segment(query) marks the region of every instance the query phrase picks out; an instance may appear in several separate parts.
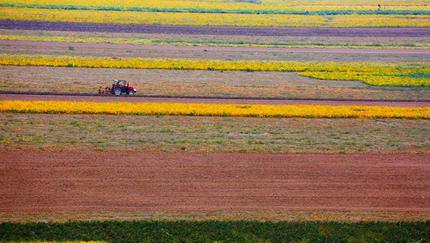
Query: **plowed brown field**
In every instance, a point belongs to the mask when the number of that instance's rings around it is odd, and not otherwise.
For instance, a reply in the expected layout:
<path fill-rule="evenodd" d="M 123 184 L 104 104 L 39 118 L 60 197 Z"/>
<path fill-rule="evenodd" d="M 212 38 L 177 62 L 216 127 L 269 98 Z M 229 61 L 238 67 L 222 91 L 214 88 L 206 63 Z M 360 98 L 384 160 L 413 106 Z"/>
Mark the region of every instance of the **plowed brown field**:
<path fill-rule="evenodd" d="M 278 211 L 300 210 L 357 211 L 430 212 L 430 153 L 414 154 L 280 154 L 258 153 L 184 153 L 140 152 L 100 152 L 80 151 L 58 152 L 13 151 L 1 153 L 0 162 L 0 212 L 11 212 L 116 211 L 210 211 L 214 210 L 239 211 L 273 210 Z"/>

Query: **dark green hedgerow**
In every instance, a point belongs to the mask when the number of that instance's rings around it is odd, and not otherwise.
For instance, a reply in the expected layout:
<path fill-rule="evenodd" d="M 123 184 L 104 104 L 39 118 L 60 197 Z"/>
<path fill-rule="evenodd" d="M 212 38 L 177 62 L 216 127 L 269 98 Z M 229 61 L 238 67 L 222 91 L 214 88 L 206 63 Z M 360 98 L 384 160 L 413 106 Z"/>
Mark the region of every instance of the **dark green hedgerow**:
<path fill-rule="evenodd" d="M 430 221 L 424 222 L 401 222 L 397 223 L 381 222 L 353 223 L 323 222 L 267 222 L 245 221 L 179 221 L 175 222 L 159 221 L 108 221 L 100 222 L 95 221 L 89 222 L 47 223 L 29 223 L 25 224 L 11 223 L 0 223 L 0 241 L 54 240 L 58 241 L 73 240 L 104 240 L 114 242 L 205 242 L 213 241 L 230 242 L 257 242 L 261 241 L 284 242 L 304 240 L 314 242 L 364 242 L 368 241 L 375 242 L 430 242 Z"/>

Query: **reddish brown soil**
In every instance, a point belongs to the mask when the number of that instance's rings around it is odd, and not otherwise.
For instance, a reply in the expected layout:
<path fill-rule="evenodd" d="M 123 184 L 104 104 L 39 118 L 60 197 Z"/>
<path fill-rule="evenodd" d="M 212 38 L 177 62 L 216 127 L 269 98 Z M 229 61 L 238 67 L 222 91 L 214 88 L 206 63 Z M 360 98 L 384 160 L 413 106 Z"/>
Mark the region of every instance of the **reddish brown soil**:
<path fill-rule="evenodd" d="M 264 104 L 287 105 L 349 105 L 372 106 L 387 106 L 410 107 L 430 107 L 430 102 L 426 101 L 399 101 L 363 100 L 365 101 L 357 100 L 328 100 L 308 99 L 310 100 L 302 99 L 267 99 L 227 98 L 207 97 L 203 98 L 171 97 L 155 97 L 133 96 L 122 96 L 118 97 L 111 95 L 105 95 L 101 96 L 95 95 L 91 96 L 77 95 L 38 95 L 16 94 L 0 94 L 0 100 L 37 100 L 76 101 L 103 102 L 161 102 L 184 103 L 234 104 Z"/>
<path fill-rule="evenodd" d="M 186 34 L 213 35 L 238 35 L 261 36 L 323 36 L 366 37 L 419 37 L 430 36 L 430 28 L 301 28 L 279 27 L 244 27 L 222 26 L 176 26 L 154 25 L 120 24 L 77 23 L 69 22 L 49 22 L 27 21 L 0 20 L 0 29 L 7 29 L 51 30 L 60 31 L 104 32 L 148 33 L 158 33 L 173 34 L 177 33 Z"/>
<path fill-rule="evenodd" d="M 61 152 L 3 151 L 0 160 L 0 212 L 87 211 L 207 211 L 215 210 L 238 211 L 273 210 L 281 211 L 298 210 L 398 211 L 430 212 L 430 153 L 413 154 L 293 154 L 237 153 L 173 153 L 151 152 L 91 152 L 79 151 Z"/>

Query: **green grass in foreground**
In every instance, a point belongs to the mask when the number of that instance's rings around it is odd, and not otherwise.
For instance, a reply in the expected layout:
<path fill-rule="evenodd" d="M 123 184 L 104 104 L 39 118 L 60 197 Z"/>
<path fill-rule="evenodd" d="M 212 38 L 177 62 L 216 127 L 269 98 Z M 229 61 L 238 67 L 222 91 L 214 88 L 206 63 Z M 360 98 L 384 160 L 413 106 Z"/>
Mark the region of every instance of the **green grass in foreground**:
<path fill-rule="evenodd" d="M 428 151 L 430 147 L 430 120 L 361 119 L 319 119 L 230 117 L 142 116 L 78 115 L 32 114 L 0 113 L 0 149 L 17 148 L 25 146 L 37 149 L 78 149 L 82 148 L 102 150 L 123 149 L 136 151 L 149 150 L 174 151 L 201 151 L 214 152 L 227 151 L 250 152 L 302 152 L 309 153 L 320 152 L 340 153 L 363 152 L 414 151 Z M 120 127 L 116 124 L 128 124 Z"/>
<path fill-rule="evenodd" d="M 210 242 L 214 241 L 221 242 L 289 242 L 293 241 L 306 242 L 425 242 L 430 240 L 430 221 L 422 222 L 407 222 L 391 223 L 383 222 L 355 223 L 319 222 L 268 222 L 246 221 L 183 221 L 170 222 L 164 221 L 112 221 L 100 222 L 95 221 L 91 222 L 45 223 L 30 223 L 26 224 L 6 223 L 0 224 L 0 241 L 47 240 L 51 241 L 80 240 L 105 240 L 113 242 Z"/>

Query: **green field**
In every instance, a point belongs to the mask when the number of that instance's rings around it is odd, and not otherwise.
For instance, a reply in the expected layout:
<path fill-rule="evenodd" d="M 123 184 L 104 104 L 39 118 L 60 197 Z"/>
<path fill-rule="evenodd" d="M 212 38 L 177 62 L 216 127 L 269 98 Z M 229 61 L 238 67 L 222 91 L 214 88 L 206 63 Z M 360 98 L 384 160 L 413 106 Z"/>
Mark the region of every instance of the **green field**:
<path fill-rule="evenodd" d="M 99 150 L 124 149 L 139 151 L 144 150 L 179 151 L 206 151 L 210 152 L 223 151 L 260 152 L 364 152 L 403 151 L 426 151 L 430 146 L 430 120 L 396 120 L 376 119 L 372 120 L 342 119 L 308 119 L 225 117 L 189 117 L 149 116 L 145 117 L 133 116 L 85 115 L 25 114 L 2 113 L 0 117 L 0 149 L 27 147 L 38 149 L 74 149 L 91 148 Z M 125 127 L 115 125 L 119 123 L 129 125 Z"/>
<path fill-rule="evenodd" d="M 34 223 L 24 224 L 6 223 L 0 224 L 0 241 L 20 241 L 41 240 L 55 241 L 78 240 L 86 241 L 95 240 L 99 241 L 103 240 L 113 242 L 425 242 L 430 240 L 430 221 L 420 222 L 385 223 L 380 222 L 368 223 L 305 222 L 268 222 L 246 221 L 191 221 L 176 221 L 172 222 L 160 221 L 138 221 L 124 222 L 112 221 L 100 222 L 95 221 L 91 222 L 45 223 Z"/>

